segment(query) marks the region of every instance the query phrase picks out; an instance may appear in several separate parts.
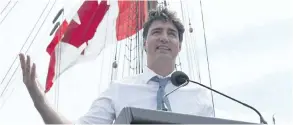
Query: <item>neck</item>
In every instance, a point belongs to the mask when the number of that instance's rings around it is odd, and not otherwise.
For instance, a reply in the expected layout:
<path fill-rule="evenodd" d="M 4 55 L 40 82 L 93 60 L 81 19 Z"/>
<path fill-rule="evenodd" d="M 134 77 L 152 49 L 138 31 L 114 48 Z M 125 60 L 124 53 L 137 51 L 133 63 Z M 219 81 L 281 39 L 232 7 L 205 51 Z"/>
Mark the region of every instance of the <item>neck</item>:
<path fill-rule="evenodd" d="M 149 68 L 157 74 L 164 77 L 170 75 L 168 74 L 172 73 L 175 68 L 175 62 L 173 61 L 163 61 L 159 60 L 157 61 L 152 63 L 148 63 L 148 68 Z"/>

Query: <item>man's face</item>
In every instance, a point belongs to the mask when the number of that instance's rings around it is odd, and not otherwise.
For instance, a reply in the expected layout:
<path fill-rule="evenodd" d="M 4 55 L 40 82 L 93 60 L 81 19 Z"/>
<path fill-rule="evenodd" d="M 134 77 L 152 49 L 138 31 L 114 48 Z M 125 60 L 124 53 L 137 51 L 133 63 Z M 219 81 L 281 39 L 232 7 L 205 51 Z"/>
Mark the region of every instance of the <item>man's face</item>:
<path fill-rule="evenodd" d="M 181 49 L 181 43 L 179 42 L 179 38 L 178 31 L 174 24 L 173 23 L 168 21 L 156 20 L 151 25 L 148 32 L 147 37 L 145 41 L 145 47 L 148 58 L 148 60 L 152 62 L 153 61 L 159 59 L 171 59 L 175 60 L 177 56 Z"/>

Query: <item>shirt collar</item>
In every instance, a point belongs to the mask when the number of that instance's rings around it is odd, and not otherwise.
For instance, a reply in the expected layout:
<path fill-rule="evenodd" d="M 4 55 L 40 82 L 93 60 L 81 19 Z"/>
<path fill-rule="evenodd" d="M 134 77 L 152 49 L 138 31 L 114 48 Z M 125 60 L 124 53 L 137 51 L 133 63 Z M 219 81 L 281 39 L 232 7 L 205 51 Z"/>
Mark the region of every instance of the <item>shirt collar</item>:
<path fill-rule="evenodd" d="M 161 76 L 157 74 L 152 70 L 148 67 L 146 66 L 144 69 L 144 71 L 142 75 L 142 77 L 143 83 L 147 83 L 148 84 L 150 79 L 154 77 L 155 76 L 159 76 L 157 77 L 162 78 L 171 77 L 172 73 L 176 71 L 175 70 L 171 71 L 173 72 L 171 73 L 165 77 Z"/>

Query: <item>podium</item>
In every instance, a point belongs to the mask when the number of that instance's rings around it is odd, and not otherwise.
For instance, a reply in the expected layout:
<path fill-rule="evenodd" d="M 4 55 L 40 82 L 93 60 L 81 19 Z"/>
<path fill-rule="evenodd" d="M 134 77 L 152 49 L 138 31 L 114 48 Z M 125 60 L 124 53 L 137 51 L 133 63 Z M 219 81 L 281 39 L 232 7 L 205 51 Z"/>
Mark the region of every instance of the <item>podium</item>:
<path fill-rule="evenodd" d="M 115 121 L 114 124 L 258 124 L 256 123 L 252 123 L 240 121 L 224 119 L 207 117 L 198 116 L 183 114 L 176 113 L 163 111 L 160 111 L 145 109 L 130 107 L 124 107 L 121 112 Z"/>

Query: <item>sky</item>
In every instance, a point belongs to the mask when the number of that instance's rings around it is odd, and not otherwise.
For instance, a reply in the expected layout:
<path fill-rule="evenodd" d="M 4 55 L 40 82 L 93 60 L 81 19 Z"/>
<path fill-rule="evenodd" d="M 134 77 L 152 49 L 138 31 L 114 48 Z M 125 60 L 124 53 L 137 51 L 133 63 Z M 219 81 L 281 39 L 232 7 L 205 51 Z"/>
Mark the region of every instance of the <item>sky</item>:
<path fill-rule="evenodd" d="M 272 124 L 272 115 L 275 114 L 277 124 L 292 124 L 293 109 L 292 86 L 292 65 L 293 60 L 290 55 L 292 55 L 292 25 L 293 19 L 292 8 L 292 1 L 288 0 L 203 0 L 202 3 L 206 39 L 210 68 L 212 87 L 247 103 L 258 109 L 269 123 Z M 113 58 L 107 58 L 106 54 L 113 53 L 115 46 L 108 46 L 95 60 L 77 65 L 65 72 L 59 80 L 58 89 L 54 88 L 47 96 L 54 107 L 62 114 L 71 120 L 75 120 L 87 111 L 92 102 L 102 91 L 106 89 L 108 84 Z M 0 78 L 2 79 L 12 63 L 33 27 L 42 11 L 46 7 L 47 1 L 25 0 L 19 0 L 8 16 L 4 17 L 13 4 L 9 4 L 6 10 L 0 13 L 0 56 L 2 57 L 0 67 Z M 193 79 L 200 81 L 204 84 L 209 85 L 209 76 L 207 68 L 203 27 L 199 0 L 184 0 L 182 9 L 179 0 L 171 0 L 169 3 L 171 9 L 175 10 L 179 16 L 185 21 L 186 30 L 185 43 L 179 57 L 182 64 L 181 68 Z M 9 123 L 23 123 L 30 124 L 37 123 L 42 123 L 42 119 L 34 108 L 27 91 L 21 81 L 20 69 L 18 69 L 11 83 L 3 97 L 0 98 L 0 124 Z M 55 5 L 41 29 L 41 23 L 39 22 L 24 47 L 23 52 L 27 49 L 38 29 L 40 30 L 28 52 L 33 58 L 37 65 L 37 70 L 40 81 L 44 84 L 46 77 L 47 68 L 49 57 L 44 51 L 51 38 L 48 34 L 53 26 L 51 21 L 55 15 L 64 4 L 69 7 L 73 7 L 75 3 L 64 0 L 60 0 Z M 216 108 L 216 117 L 247 121 L 258 122 L 258 116 L 251 110 L 216 94 L 213 94 Z M 0 10 L 4 9 L 9 0 L 0 0 Z M 190 19 L 194 32 L 189 33 L 188 20 Z M 59 88 L 58 107 L 55 102 L 56 93 Z M 50 7 L 54 4 L 52 0 L 46 9 L 45 14 L 49 12 Z M 2 93 L 5 84 L 9 80 L 8 77 L 0 87 Z M 12 68 L 14 70 L 19 63 L 17 59 L 17 63 Z M 40 21 L 44 20 L 46 16 L 42 16 Z M 184 12 L 183 19 L 181 13 L 181 9 Z M 121 41 L 121 46 L 126 43 Z M 8 76 L 14 73 L 11 71 Z M 200 80 L 197 74 L 200 73 Z M 65 11 L 65 15 L 70 12 Z M 123 51 L 119 56 L 123 56 Z"/>

